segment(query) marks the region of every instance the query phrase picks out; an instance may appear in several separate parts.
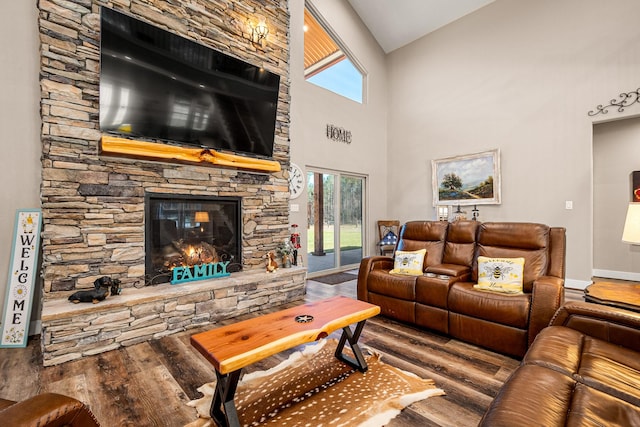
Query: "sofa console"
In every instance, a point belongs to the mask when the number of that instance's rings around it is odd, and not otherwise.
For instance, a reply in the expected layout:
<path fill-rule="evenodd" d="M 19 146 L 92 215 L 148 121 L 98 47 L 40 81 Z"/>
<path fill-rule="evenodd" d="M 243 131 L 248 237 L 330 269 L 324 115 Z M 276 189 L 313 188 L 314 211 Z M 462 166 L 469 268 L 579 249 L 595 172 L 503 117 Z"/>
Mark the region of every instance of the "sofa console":
<path fill-rule="evenodd" d="M 394 256 L 372 256 L 363 259 L 360 264 L 357 286 L 357 298 L 380 306 L 382 315 L 443 333 L 464 341 L 515 357 L 522 357 L 538 333 L 548 324 L 556 310 L 562 305 L 564 298 L 565 258 L 566 246 L 565 229 L 534 223 L 458 221 L 450 223 L 445 221 L 411 221 L 402 226 L 394 254 L 400 251 L 413 251 L 426 249 L 422 275 L 402 275 L 390 273 L 394 266 Z M 509 294 L 477 289 L 479 271 L 478 257 L 505 258 L 524 258 L 522 293 Z"/>

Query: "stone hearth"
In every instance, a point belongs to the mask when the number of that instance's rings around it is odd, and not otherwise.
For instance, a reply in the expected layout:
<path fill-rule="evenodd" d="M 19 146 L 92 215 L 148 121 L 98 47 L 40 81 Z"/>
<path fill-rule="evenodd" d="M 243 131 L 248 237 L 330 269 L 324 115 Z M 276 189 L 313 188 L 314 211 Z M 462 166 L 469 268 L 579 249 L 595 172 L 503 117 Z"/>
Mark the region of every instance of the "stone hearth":
<path fill-rule="evenodd" d="M 261 271 L 240 272 L 226 278 L 198 281 L 177 285 L 164 284 L 139 288 L 125 288 L 121 295 L 110 297 L 97 304 L 83 303 L 73 304 L 64 299 L 58 299 L 47 303 L 42 312 L 43 340 L 42 344 L 44 366 L 50 366 L 135 344 L 201 326 L 214 325 L 221 320 L 279 305 L 304 298 L 306 269 L 299 267 L 282 268 L 272 273 Z"/>

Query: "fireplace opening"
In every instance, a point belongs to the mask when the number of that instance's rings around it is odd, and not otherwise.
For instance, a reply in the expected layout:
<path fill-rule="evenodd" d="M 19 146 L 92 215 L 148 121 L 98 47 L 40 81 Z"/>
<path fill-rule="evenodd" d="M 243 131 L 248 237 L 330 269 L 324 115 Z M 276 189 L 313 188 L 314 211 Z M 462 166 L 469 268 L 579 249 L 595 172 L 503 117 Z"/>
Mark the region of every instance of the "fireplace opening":
<path fill-rule="evenodd" d="M 242 238 L 241 197 L 216 197 L 147 193 L 145 200 L 145 274 L 147 286 L 170 281 L 173 269 L 177 267 L 191 267 L 213 263 L 228 263 L 225 270 L 230 273 L 242 270 L 241 247 Z"/>

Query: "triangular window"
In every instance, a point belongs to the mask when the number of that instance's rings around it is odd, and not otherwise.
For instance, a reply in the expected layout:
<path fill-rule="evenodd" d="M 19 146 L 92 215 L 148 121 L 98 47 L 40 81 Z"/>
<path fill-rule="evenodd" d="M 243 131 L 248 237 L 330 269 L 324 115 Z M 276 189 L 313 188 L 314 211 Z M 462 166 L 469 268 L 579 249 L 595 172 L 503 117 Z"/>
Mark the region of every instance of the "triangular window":
<path fill-rule="evenodd" d="M 364 79 L 362 70 L 355 65 L 343 45 L 336 36 L 330 35 L 332 33 L 322 21 L 318 13 L 308 7 L 305 7 L 304 22 L 304 54 L 305 80 L 362 104 L 363 96 Z"/>

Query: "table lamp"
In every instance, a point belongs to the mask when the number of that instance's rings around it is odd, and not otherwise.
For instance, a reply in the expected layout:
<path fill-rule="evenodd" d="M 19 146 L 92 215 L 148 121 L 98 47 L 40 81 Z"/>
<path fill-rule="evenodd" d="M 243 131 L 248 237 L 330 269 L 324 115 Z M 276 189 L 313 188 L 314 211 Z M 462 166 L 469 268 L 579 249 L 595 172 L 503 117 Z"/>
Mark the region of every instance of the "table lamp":
<path fill-rule="evenodd" d="M 640 244 L 640 202 L 631 202 L 628 207 L 622 238 L 622 242 L 633 244 Z"/>

